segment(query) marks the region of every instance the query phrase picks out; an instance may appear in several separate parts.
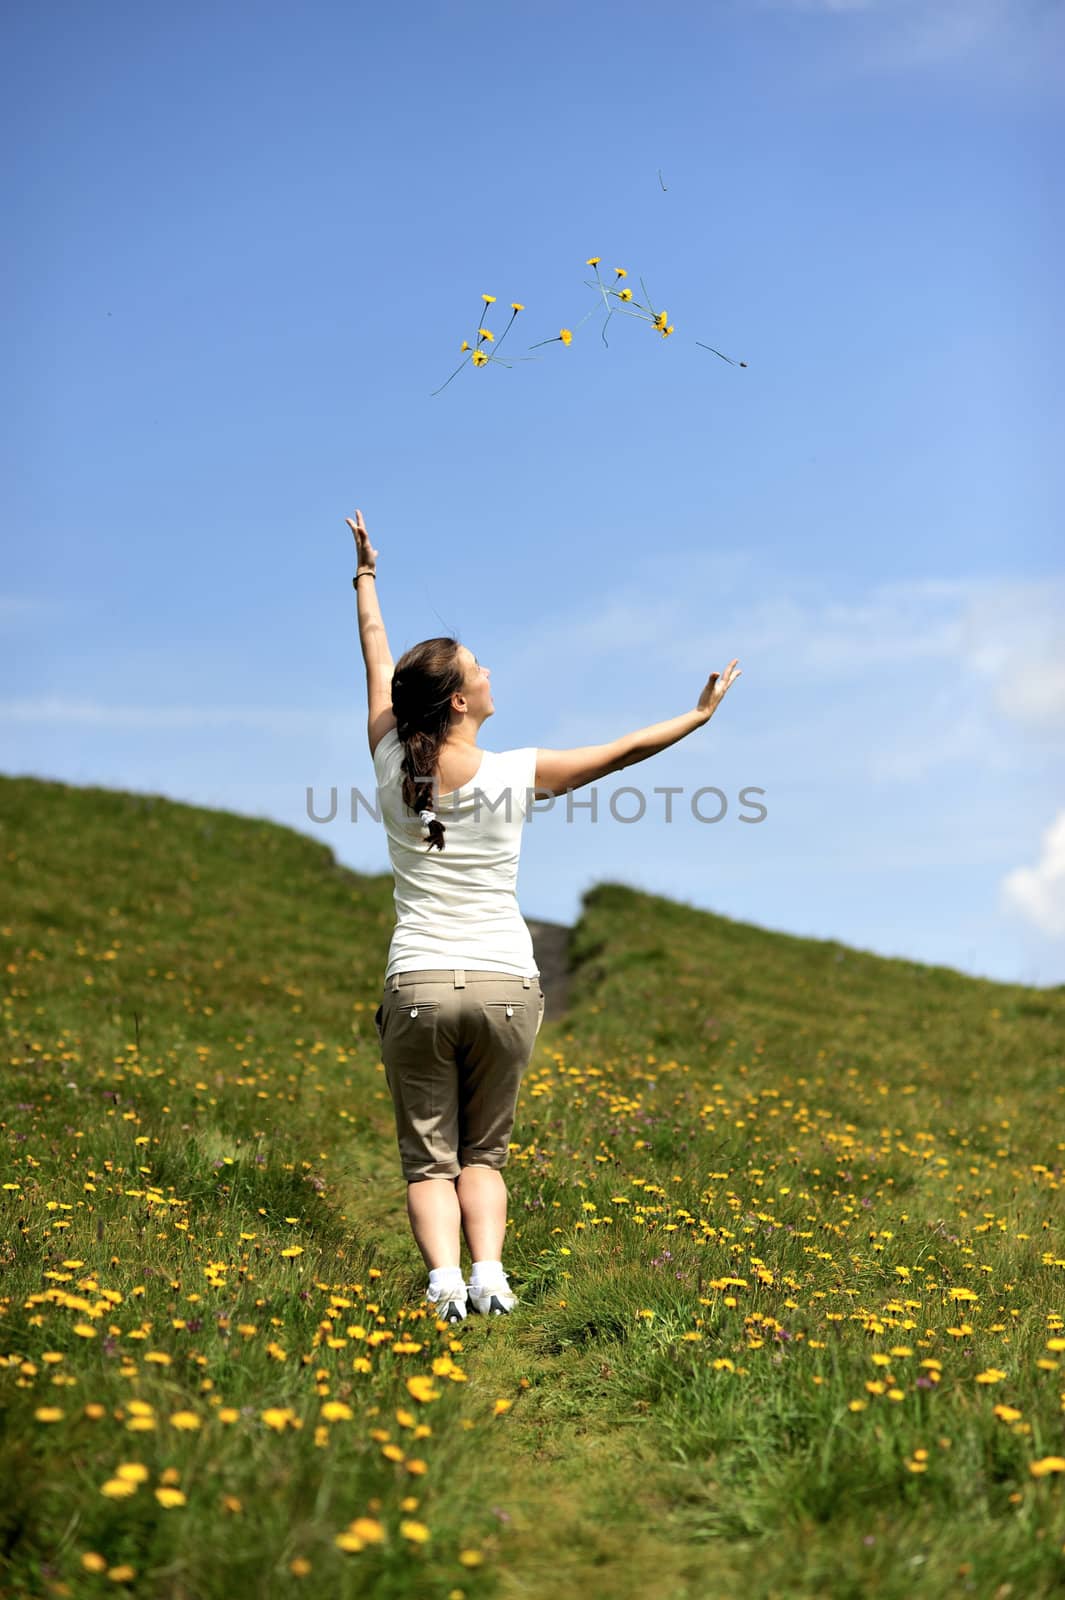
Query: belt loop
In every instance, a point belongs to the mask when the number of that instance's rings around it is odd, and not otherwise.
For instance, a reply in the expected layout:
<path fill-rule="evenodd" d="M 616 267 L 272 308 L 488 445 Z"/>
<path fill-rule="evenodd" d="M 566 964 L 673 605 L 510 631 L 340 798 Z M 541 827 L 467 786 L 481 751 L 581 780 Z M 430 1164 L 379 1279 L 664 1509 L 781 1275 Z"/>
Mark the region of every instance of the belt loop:
<path fill-rule="evenodd" d="M 394 973 L 391 977 L 390 981 L 392 992 L 398 992 L 399 984 L 398 973 Z"/>
<path fill-rule="evenodd" d="M 531 988 L 531 978 L 526 974 L 523 978 L 523 987 L 527 989 Z"/>
<path fill-rule="evenodd" d="M 454 975 L 454 988 L 465 988 L 466 984 L 465 970 L 460 968 L 453 969 Z"/>

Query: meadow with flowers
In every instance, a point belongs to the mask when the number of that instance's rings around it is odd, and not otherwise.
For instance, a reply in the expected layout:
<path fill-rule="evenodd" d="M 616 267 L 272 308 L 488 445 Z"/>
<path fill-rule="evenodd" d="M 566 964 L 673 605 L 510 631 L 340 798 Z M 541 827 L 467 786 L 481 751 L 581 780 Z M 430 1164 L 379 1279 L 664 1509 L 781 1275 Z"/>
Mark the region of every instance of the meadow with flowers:
<path fill-rule="evenodd" d="M 0 1204 L 0 1592 L 16 1596 L 149 1596 L 156 1600 L 311 1594 L 403 1600 L 594 1596 L 703 1600 L 923 1594 L 1039 1600 L 1065 1587 L 1065 990 L 1032 990 L 761 929 L 607 882 L 586 894 L 574 937 L 570 1010 L 542 1027 L 522 1091 L 507 1172 L 510 1206 L 504 1261 L 521 1302 L 512 1316 L 439 1324 L 421 1298 L 426 1276 L 405 1216 L 392 1113 L 373 1022 L 393 919 L 391 873 L 365 877 L 339 867 L 327 846 L 283 826 L 145 795 L 0 777 L 3 1102 Z"/>

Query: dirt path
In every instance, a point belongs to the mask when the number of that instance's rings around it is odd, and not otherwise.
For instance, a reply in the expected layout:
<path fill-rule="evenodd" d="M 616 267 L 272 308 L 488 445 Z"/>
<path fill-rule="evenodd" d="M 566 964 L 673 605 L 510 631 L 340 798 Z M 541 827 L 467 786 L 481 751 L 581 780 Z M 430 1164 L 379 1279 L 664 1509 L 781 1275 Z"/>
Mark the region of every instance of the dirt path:
<path fill-rule="evenodd" d="M 567 1011 L 569 996 L 569 976 L 568 951 L 571 929 L 567 925 L 525 917 L 533 941 L 535 958 L 541 974 L 541 981 L 546 1000 L 544 1022 L 557 1020 Z"/>

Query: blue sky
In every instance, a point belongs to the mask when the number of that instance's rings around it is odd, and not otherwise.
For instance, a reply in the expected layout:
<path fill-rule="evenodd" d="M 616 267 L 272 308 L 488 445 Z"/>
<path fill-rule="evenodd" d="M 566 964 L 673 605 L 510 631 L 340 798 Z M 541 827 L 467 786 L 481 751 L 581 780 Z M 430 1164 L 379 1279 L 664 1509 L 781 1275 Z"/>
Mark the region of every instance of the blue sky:
<path fill-rule="evenodd" d="M 85 9 L 17 5 L 9 14 L 3 119 L 18 165 L 3 178 L 10 239 L 2 313 L 17 378 L 4 401 L 6 562 L 0 589 L 0 770 L 173 796 L 301 827 L 358 870 L 387 870 L 384 830 L 370 819 L 311 822 L 305 791 L 373 789 L 347 516 L 360 506 L 379 555 L 379 593 L 394 657 L 420 639 L 452 630 L 491 668 L 496 712 L 481 731 L 485 749 L 600 743 L 694 706 L 708 674 L 738 656 L 743 673 L 706 729 L 596 786 L 599 820 L 561 800 L 528 823 L 518 887 L 524 914 L 573 921 L 591 884 L 618 880 L 763 926 L 1023 983 L 1065 982 L 1065 681 L 1059 191 L 1065 15 L 1043 0 L 742 0 L 673 6 L 224 4 L 149 7 L 101 2 Z M 616 315 L 602 341 L 588 256 L 669 311 L 673 336 Z M 463 371 L 433 398 L 480 324 L 500 335 L 513 299 L 525 305 L 500 352 L 538 359 Z M 712 784 L 729 800 L 720 823 L 698 823 L 685 799 Z M 632 783 L 646 796 L 639 822 L 614 821 L 609 796 Z M 745 786 L 763 788 L 764 822 L 740 822 Z M 657 785 L 685 788 L 670 824 Z"/>

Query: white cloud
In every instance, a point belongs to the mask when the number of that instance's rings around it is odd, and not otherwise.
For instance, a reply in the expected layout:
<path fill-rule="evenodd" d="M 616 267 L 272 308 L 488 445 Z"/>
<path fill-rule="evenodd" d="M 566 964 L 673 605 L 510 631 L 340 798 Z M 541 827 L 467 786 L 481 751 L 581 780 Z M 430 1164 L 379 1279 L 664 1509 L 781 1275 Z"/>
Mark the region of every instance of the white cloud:
<path fill-rule="evenodd" d="M 1003 76 L 1013 75 L 1019 83 L 1032 85 L 1038 76 L 1060 77 L 1065 12 L 1057 0 L 738 0 L 739 10 L 843 20 L 837 28 L 828 23 L 825 32 L 841 41 L 848 70 L 919 70 L 977 58 Z"/>
<path fill-rule="evenodd" d="M 54 696 L 0 702 L 0 720 L 40 726 L 68 724 L 118 729 L 203 729 L 225 727 L 244 727 L 277 735 L 333 732 L 338 722 L 352 724 L 355 713 L 261 707 L 176 706 L 123 706 Z"/>
<path fill-rule="evenodd" d="M 1061 810 L 1043 834 L 1041 855 L 1035 867 L 1016 868 L 1004 878 L 1001 886 L 1003 903 L 1006 907 L 1022 916 L 1046 936 L 1057 938 L 1065 937 L 1065 810 Z"/>
<path fill-rule="evenodd" d="M 661 700 L 666 683 L 684 683 L 694 698 L 711 669 L 720 670 L 736 655 L 744 675 L 732 694 L 758 697 L 757 725 L 726 718 L 715 744 L 727 737 L 731 749 L 774 750 L 795 770 L 832 758 L 832 771 L 882 782 L 914 782 L 950 766 L 975 773 L 1009 773 L 1020 741 L 1034 757 L 1060 744 L 1065 716 L 1065 579 L 927 578 L 884 581 L 843 599 L 818 580 L 787 578 L 767 592 L 752 567 L 724 564 L 711 551 L 681 557 L 676 587 L 662 599 L 660 570 L 633 573 L 625 584 L 605 590 L 596 608 L 548 617 L 525 645 L 508 652 L 507 671 L 530 682 L 530 700 L 556 720 L 543 743 L 597 743 L 604 698 L 627 705 L 648 723 L 663 715 L 646 709 Z"/>

